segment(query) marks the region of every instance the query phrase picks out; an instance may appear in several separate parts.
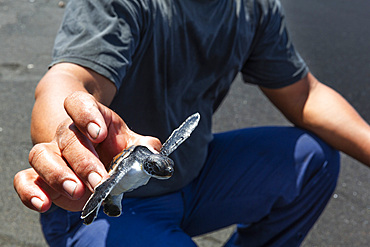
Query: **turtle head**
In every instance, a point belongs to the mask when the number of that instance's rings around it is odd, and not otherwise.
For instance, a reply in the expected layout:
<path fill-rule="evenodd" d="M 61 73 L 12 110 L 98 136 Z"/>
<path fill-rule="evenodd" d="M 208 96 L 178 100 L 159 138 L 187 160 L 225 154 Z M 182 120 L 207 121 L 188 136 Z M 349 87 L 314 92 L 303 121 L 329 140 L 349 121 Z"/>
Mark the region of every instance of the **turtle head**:
<path fill-rule="evenodd" d="M 170 178 L 173 174 L 174 170 L 174 164 L 173 160 L 168 157 L 164 155 L 158 154 L 153 154 L 148 156 L 148 157 L 143 164 L 143 170 L 149 175 L 158 179 L 166 179 Z"/>

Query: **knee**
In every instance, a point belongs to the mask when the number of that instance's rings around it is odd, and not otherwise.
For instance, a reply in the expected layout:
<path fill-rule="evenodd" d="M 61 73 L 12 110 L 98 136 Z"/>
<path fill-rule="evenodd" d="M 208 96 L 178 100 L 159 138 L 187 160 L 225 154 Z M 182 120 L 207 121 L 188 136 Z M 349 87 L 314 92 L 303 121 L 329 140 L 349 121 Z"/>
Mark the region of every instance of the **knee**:
<path fill-rule="evenodd" d="M 297 139 L 294 155 L 297 177 L 298 178 L 297 183 L 300 187 L 317 174 L 318 172 L 323 171 L 326 175 L 327 182 L 331 183 L 335 186 L 339 173 L 340 161 L 340 157 L 339 152 L 314 135 L 306 133 L 304 133 Z"/>

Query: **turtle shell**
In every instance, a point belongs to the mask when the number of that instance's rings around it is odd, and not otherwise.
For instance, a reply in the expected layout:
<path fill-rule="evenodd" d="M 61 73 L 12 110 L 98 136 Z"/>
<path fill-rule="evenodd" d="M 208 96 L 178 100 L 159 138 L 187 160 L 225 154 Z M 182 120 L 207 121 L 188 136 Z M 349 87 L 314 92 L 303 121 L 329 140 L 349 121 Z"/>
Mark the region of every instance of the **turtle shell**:
<path fill-rule="evenodd" d="M 110 166 L 108 170 L 109 175 L 112 175 L 116 170 L 118 166 L 122 161 L 122 160 L 127 158 L 135 149 L 136 146 L 134 145 L 126 149 L 125 149 L 116 155 L 111 162 Z"/>

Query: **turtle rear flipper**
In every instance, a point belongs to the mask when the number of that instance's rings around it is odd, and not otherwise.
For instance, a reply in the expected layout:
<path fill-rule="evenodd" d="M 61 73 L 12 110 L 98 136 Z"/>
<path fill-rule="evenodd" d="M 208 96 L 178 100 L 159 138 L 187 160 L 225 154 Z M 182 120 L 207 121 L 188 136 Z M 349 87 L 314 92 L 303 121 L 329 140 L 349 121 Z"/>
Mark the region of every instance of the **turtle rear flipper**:
<path fill-rule="evenodd" d="M 115 196 L 109 195 L 107 197 L 104 201 L 103 203 L 104 207 L 104 213 L 109 216 L 112 217 L 117 217 L 121 215 L 122 210 L 122 206 L 121 202 L 123 197 L 123 192 L 122 194 L 116 195 Z"/>

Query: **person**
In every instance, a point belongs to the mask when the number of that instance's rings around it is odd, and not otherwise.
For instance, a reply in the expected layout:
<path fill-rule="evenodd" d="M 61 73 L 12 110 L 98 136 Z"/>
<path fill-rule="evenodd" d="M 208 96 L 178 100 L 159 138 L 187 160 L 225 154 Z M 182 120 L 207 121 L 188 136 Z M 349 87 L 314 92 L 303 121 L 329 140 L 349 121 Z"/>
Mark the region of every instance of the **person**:
<path fill-rule="evenodd" d="M 330 198 L 335 186 L 339 171 L 339 149 L 367 165 L 370 164 L 370 127 L 339 94 L 316 79 L 295 49 L 288 35 L 282 7 L 279 0 L 159 0 L 83 1 L 71 0 L 68 4 L 63 22 L 56 39 L 51 67 L 36 87 L 30 134 L 34 145 L 29 156 L 31 168 L 19 172 L 14 179 L 15 189 L 26 206 L 41 213 L 41 223 L 46 240 L 52 246 L 195 246 L 192 237 L 238 223 L 236 230 L 227 242 L 225 246 L 299 246 Z M 148 184 L 126 194 L 122 201 L 123 213 L 119 218 L 108 217 L 101 212 L 91 225 L 83 225 L 79 214 L 96 185 L 108 177 L 107 167 L 115 154 L 132 145 L 146 145 L 154 152 L 159 150 L 163 141 L 188 116 L 198 111 L 201 116 L 199 125 L 190 138 L 170 156 L 175 161 L 175 174 L 168 180 L 151 179 Z M 226 95 L 230 85 L 239 72 L 246 83 L 256 84 L 269 99 L 294 125 L 290 127 L 260 127 L 240 129 L 222 133 L 212 133 L 212 116 Z"/>

